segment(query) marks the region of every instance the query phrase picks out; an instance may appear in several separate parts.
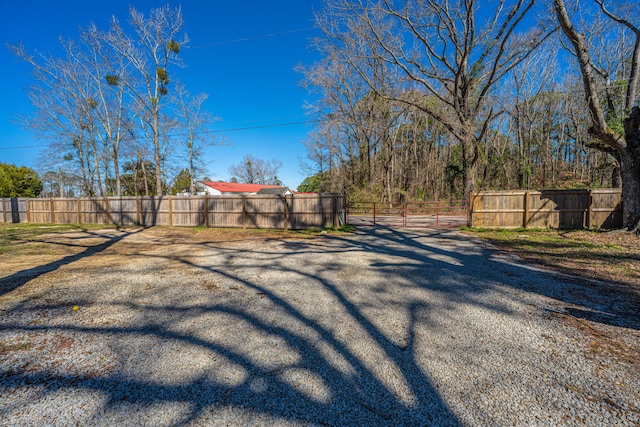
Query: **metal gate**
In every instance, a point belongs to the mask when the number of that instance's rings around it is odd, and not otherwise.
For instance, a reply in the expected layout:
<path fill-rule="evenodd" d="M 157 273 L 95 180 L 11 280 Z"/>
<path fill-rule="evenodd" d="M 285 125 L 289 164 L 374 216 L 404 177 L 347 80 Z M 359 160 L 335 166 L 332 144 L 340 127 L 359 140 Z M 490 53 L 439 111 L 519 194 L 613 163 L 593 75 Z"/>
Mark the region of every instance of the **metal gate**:
<path fill-rule="evenodd" d="M 347 207 L 347 222 L 355 226 L 381 226 L 399 228 L 451 228 L 468 225 L 468 205 L 461 200 L 442 200 L 440 201 L 414 202 L 400 203 L 389 203 L 366 201 L 349 201 Z"/>

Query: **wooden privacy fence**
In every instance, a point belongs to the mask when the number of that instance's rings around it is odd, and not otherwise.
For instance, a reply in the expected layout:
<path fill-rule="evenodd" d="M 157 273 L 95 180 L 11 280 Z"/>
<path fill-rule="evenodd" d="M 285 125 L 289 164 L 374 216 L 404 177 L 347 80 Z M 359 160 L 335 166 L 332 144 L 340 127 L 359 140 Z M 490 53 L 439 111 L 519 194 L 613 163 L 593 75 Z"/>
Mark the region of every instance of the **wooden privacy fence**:
<path fill-rule="evenodd" d="M 476 193 L 472 193 L 470 203 L 470 226 L 475 227 L 508 228 L 524 228 L 531 227 L 568 229 L 573 228 L 597 228 L 610 229 L 622 227 L 621 189 L 601 189 L 599 190 L 554 190 L 532 191 L 483 191 Z"/>
<path fill-rule="evenodd" d="M 24 198 L 0 199 L 1 211 L 0 222 L 14 222 L 65 224 L 114 224 L 122 226 L 191 226 L 247 228 L 282 229 L 299 229 L 339 227 L 344 220 L 343 196 L 339 194 L 326 193 L 282 196 L 276 195 L 233 195 L 176 197 L 66 198 Z"/>

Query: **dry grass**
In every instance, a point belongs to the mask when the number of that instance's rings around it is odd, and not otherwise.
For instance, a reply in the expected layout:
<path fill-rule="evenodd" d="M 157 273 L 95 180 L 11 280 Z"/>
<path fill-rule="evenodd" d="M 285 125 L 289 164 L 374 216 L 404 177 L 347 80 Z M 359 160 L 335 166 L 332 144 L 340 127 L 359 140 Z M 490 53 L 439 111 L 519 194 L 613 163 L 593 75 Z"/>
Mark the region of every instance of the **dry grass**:
<path fill-rule="evenodd" d="M 0 277 L 58 261 L 105 245 L 100 251 L 103 255 L 130 256 L 140 252 L 152 250 L 180 251 L 179 245 L 195 243 L 206 244 L 221 244 L 244 240 L 301 239 L 317 238 L 322 233 L 341 233 L 341 231 L 323 231 L 317 230 L 297 231 L 272 230 L 160 227 L 146 229 L 144 239 L 129 238 L 113 247 L 109 243 L 116 241 L 118 236 L 126 234 L 134 237 L 139 228 L 117 228 L 113 226 L 98 225 L 92 226 L 82 225 L 0 224 Z M 158 242 L 161 247 L 157 248 L 153 242 Z"/>
<path fill-rule="evenodd" d="M 493 230 L 472 229 L 463 231 L 488 242 L 497 249 L 511 253 L 530 263 L 580 277 L 614 283 L 640 291 L 640 238 L 630 233 L 613 233 L 579 230 L 548 230 L 544 229 L 524 230 Z"/>

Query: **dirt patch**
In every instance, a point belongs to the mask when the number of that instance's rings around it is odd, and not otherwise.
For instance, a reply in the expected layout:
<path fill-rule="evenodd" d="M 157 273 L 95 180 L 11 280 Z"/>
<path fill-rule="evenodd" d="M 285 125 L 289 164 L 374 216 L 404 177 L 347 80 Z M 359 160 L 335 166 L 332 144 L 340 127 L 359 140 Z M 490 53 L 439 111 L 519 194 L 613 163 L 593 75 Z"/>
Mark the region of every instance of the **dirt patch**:
<path fill-rule="evenodd" d="M 57 263 L 66 264 L 68 260 L 79 261 L 87 255 L 101 255 L 91 259 L 92 266 L 110 265 L 123 262 L 122 257 L 153 254 L 160 255 L 180 255 L 182 251 L 189 252 L 189 245 L 226 245 L 249 240 L 261 241 L 279 239 L 311 239 L 319 237 L 319 233 L 263 230 L 171 228 L 163 227 L 156 227 L 147 229 L 133 229 L 78 230 L 39 234 L 35 229 L 26 235 L 16 236 L 0 245 L 0 277 L 26 272 Z"/>

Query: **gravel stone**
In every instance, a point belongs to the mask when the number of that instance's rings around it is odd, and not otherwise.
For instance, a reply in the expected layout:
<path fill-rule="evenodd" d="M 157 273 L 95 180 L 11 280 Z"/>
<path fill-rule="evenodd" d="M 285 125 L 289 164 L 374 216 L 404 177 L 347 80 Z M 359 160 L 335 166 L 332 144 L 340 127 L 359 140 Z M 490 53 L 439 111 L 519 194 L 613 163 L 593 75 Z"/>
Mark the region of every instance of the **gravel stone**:
<path fill-rule="evenodd" d="M 107 426 L 250 425 L 254 426 L 431 425 L 445 426 L 640 425 L 640 379 L 638 363 L 608 351 L 594 351 L 589 337 L 562 316 L 569 308 L 592 311 L 597 306 L 607 320 L 607 303 L 589 300 L 588 290 L 573 278 L 531 268 L 512 258 L 491 251 L 455 231 L 399 230 L 380 227 L 337 236 L 327 235 L 310 239 L 260 239 L 219 242 L 168 241 L 153 234 L 153 229 L 130 233 L 107 250 L 37 274 L 18 289 L 0 297 L 0 426 Z M 626 335 L 624 344 L 637 353 L 640 347 L 639 331 L 606 321 L 596 326 L 601 333 Z M 106 240 L 115 230 L 100 232 Z M 570 294 L 580 294 L 581 306 Z"/>

